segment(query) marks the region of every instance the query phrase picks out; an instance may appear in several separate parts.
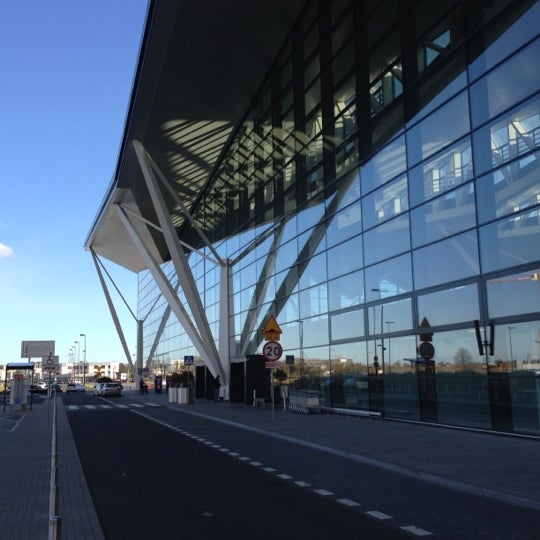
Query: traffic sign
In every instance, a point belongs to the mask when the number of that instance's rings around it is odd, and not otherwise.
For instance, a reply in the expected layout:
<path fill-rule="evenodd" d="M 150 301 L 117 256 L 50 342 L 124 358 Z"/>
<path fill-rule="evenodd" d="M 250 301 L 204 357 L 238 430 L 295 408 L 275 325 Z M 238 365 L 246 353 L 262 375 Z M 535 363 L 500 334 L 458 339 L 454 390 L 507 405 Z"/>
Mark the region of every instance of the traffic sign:
<path fill-rule="evenodd" d="M 263 355 L 266 360 L 270 362 L 279 360 L 281 358 L 283 351 L 281 344 L 275 341 L 269 341 L 264 344 L 263 351 Z"/>
<path fill-rule="evenodd" d="M 420 356 L 425 360 L 430 360 L 434 357 L 435 353 L 435 350 L 433 346 L 430 342 L 426 341 L 425 341 L 420 344 L 419 349 Z"/>
<path fill-rule="evenodd" d="M 194 356 L 188 355 L 190 356 L 184 356 L 184 365 L 186 366 L 190 365 L 194 365 Z"/>
<path fill-rule="evenodd" d="M 281 367 L 281 362 L 279 361 L 269 361 L 265 362 L 265 368 L 272 369 L 280 369 Z"/>
<path fill-rule="evenodd" d="M 276 320 L 274 316 L 270 316 L 263 330 L 263 333 L 266 341 L 277 341 L 280 339 L 280 335 L 282 331 Z"/>

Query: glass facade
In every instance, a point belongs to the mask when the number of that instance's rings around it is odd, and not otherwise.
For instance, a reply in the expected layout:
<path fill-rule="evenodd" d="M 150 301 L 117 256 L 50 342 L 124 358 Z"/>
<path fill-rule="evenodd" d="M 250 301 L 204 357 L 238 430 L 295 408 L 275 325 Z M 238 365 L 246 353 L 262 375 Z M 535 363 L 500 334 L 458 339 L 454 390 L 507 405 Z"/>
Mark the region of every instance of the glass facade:
<path fill-rule="evenodd" d="M 230 296 L 231 314 L 230 361 L 234 363 L 261 352 L 264 341 L 261 329 L 271 314 L 279 321 L 284 354 L 295 356 L 295 365 L 287 365 L 285 384 L 318 392 L 322 405 L 340 408 L 381 408 L 386 416 L 540 435 L 540 137 L 540 30 L 540 2 L 499 0 L 491 3 L 452 1 L 344 0 L 327 2 L 309 2 L 282 49 L 193 213 L 220 256 L 231 261 Z M 144 319 L 144 356 L 177 369 L 185 355 L 198 355 L 147 271 L 139 275 L 139 318 Z M 203 256 L 211 251 L 186 229 L 181 239 L 203 252 L 192 251 L 189 261 L 216 343 L 219 337 L 220 269 Z M 420 346 L 427 342 L 434 346 L 433 364 Z M 176 287 L 173 266 L 163 267 Z M 480 321 L 480 345 L 477 341 L 474 321 Z"/>

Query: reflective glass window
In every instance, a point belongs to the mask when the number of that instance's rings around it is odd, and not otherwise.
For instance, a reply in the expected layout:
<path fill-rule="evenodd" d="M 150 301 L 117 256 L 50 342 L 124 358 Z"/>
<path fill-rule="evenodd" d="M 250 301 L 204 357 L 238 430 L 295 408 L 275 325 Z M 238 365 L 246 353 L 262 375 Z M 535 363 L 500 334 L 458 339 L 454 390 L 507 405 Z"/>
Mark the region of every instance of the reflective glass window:
<path fill-rule="evenodd" d="M 540 97 L 536 97 L 521 105 L 489 125 L 476 131 L 473 135 L 474 158 L 476 174 L 482 173 L 527 153 L 540 147 Z"/>
<path fill-rule="evenodd" d="M 499 169 L 476 180 L 477 202 L 478 216 L 480 223 L 490 221 L 497 218 L 524 210 L 540 203 L 540 162 L 540 152 L 536 152 L 523 158 L 518 159 Z"/>
<path fill-rule="evenodd" d="M 469 112 L 467 94 L 463 92 L 422 121 L 407 132 L 407 153 L 409 166 L 413 165 L 426 158 L 448 145 L 469 131 Z"/>
<path fill-rule="evenodd" d="M 537 21 L 540 20 L 540 4 L 537 2 L 533 2 L 531 7 L 515 22 L 507 27 L 507 22 L 503 20 L 500 25 L 496 25 L 483 32 L 479 38 L 483 43 L 483 47 L 484 51 L 470 64 L 469 69 L 471 80 L 475 79 L 493 67 L 507 55 L 517 49 L 538 34 L 538 28 Z M 519 10 L 519 3 L 514 3 Z"/>
<path fill-rule="evenodd" d="M 409 172 L 410 184 L 410 193 L 411 207 L 438 195 L 459 185 L 473 178 L 473 163 L 470 136 L 454 145 L 413 169 Z"/>
<path fill-rule="evenodd" d="M 453 235 L 476 225 L 476 220 L 474 194 L 474 185 L 470 183 L 460 188 L 448 192 L 426 204 L 411 211 L 410 219 L 413 248 Z"/>
<path fill-rule="evenodd" d="M 388 144 L 361 167 L 361 179 L 363 192 L 366 193 L 404 172 L 407 166 L 405 147 L 405 137 L 401 136 Z"/>
<path fill-rule="evenodd" d="M 378 190 L 364 197 L 362 201 L 362 205 L 363 225 L 364 229 L 370 228 L 394 217 L 409 209 L 408 208 L 407 179 L 405 176 L 387 184 Z"/>
<path fill-rule="evenodd" d="M 329 279 L 345 274 L 363 267 L 363 261 L 362 236 L 359 235 L 333 248 L 328 250 L 327 254 L 328 268 L 328 275 Z"/>
<path fill-rule="evenodd" d="M 302 263 L 299 269 L 300 274 L 299 279 L 299 286 L 301 290 L 323 282 L 327 281 L 326 264 L 326 254 L 322 253 L 308 259 Z"/>
<path fill-rule="evenodd" d="M 333 81 L 336 83 L 340 82 L 347 73 L 353 68 L 354 62 L 354 43 L 351 39 L 338 53 L 332 61 L 332 71 Z"/>
<path fill-rule="evenodd" d="M 418 320 L 417 324 L 419 327 L 425 317 L 431 326 L 438 326 L 463 322 L 478 319 L 480 318 L 479 307 L 478 288 L 476 284 L 472 284 L 452 288 L 424 295 L 419 295 L 418 300 Z"/>
<path fill-rule="evenodd" d="M 398 217 L 364 233 L 364 256 L 366 264 L 372 264 L 386 258 L 388 258 L 410 249 L 409 220 L 408 214 Z"/>
<path fill-rule="evenodd" d="M 413 329 L 412 318 L 412 303 L 410 298 L 406 298 L 401 300 L 371 306 L 368 310 L 369 325 L 368 330 L 370 335 L 382 334 L 399 331 L 408 330 Z M 381 322 L 382 324 L 382 332 L 381 329 Z"/>
<path fill-rule="evenodd" d="M 483 272 L 487 272 L 510 267 L 540 259 L 540 223 L 539 218 L 540 210 L 537 208 L 530 211 L 515 215 L 480 228 L 480 241 Z"/>
<path fill-rule="evenodd" d="M 351 237 L 356 235 L 361 232 L 361 211 L 360 202 L 357 202 L 342 210 L 329 218 L 327 229 L 327 245 L 330 246 L 338 244 Z"/>
<path fill-rule="evenodd" d="M 310 114 L 315 107 L 319 105 L 321 98 L 320 79 L 317 79 L 310 87 L 305 93 L 304 98 L 305 113 L 306 115 Z"/>
<path fill-rule="evenodd" d="M 464 53 L 455 57 L 431 70 L 428 77 L 424 77 L 417 85 L 408 91 L 409 95 L 414 96 L 407 100 L 408 112 L 408 118 L 407 127 L 410 127 L 422 119 L 465 87 L 467 83 L 466 64 L 466 59 Z"/>
<path fill-rule="evenodd" d="M 364 312 L 360 309 L 331 315 L 330 321 L 331 327 L 331 340 L 335 341 L 357 338 L 364 336 Z"/>
<path fill-rule="evenodd" d="M 341 277 L 328 282 L 329 300 L 329 309 L 332 311 L 350 308 L 363 302 L 364 296 L 363 271 L 358 271 Z"/>
<path fill-rule="evenodd" d="M 322 314 L 328 312 L 328 302 L 327 285 L 325 283 L 299 292 L 300 308 L 300 314 L 301 318 L 311 317 L 312 316 Z"/>
<path fill-rule="evenodd" d="M 358 141 L 356 137 L 353 137 L 339 148 L 335 151 L 335 175 L 339 176 L 359 163 L 359 154 Z"/>
<path fill-rule="evenodd" d="M 275 268 L 277 273 L 283 270 L 287 269 L 293 265 L 297 259 L 297 244 L 296 240 L 293 240 L 281 245 L 277 251 L 276 257 Z"/>
<path fill-rule="evenodd" d="M 366 268 L 365 275 L 366 301 L 372 301 L 393 296 L 412 291 L 412 275 L 411 258 L 409 253 L 408 253 L 388 261 Z"/>
<path fill-rule="evenodd" d="M 539 39 L 517 54 L 502 65 L 471 86 L 470 92 L 472 111 L 473 126 L 477 126 L 492 118 L 512 106 L 517 102 L 536 92 L 540 89 L 540 79 L 537 66 L 540 53 L 540 39 Z"/>
<path fill-rule="evenodd" d="M 416 290 L 448 282 L 473 276 L 479 274 L 478 245 L 476 231 L 471 231 L 417 250 L 413 252 L 414 281 Z"/>
<path fill-rule="evenodd" d="M 493 318 L 533 313 L 540 311 L 540 267 L 538 270 L 519 273 L 491 279 L 487 281 L 487 289 L 489 316 Z"/>

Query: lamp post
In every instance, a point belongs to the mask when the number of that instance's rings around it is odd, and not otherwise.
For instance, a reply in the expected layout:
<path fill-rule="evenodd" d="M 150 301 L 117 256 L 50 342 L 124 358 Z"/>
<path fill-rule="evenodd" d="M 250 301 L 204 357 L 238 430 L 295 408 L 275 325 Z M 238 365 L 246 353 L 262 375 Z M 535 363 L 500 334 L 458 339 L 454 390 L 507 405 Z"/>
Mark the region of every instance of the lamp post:
<path fill-rule="evenodd" d="M 83 358 L 83 386 L 85 386 L 86 363 L 86 334 L 82 333 L 81 332 L 80 337 L 84 337 L 84 341 Z"/>
<path fill-rule="evenodd" d="M 512 337 L 512 331 L 516 329 L 516 327 L 512 326 L 507 326 L 509 338 L 510 356 L 510 365 L 512 372 L 513 370 L 513 356 Z"/>
<path fill-rule="evenodd" d="M 77 373 L 80 378 L 80 343 L 79 341 L 75 341 L 76 348 L 77 354 Z"/>
<path fill-rule="evenodd" d="M 388 340 L 388 357 L 389 373 L 391 373 L 391 339 L 389 335 Z M 385 321 L 385 322 L 387 326 L 387 334 L 390 334 L 390 325 L 394 324 L 396 322 L 394 321 Z"/>
<path fill-rule="evenodd" d="M 381 359 L 382 371 L 384 375 L 385 369 L 385 358 L 384 333 L 383 323 L 384 317 L 384 306 L 382 303 L 381 306 L 380 325 L 381 331 Z M 371 291 L 379 293 L 379 298 L 381 298 L 381 292 L 389 292 L 378 288 L 372 288 Z"/>
<path fill-rule="evenodd" d="M 76 348 L 73 344 L 70 349 L 70 356 L 72 364 L 72 372 L 73 374 L 75 370 L 76 356 Z"/>

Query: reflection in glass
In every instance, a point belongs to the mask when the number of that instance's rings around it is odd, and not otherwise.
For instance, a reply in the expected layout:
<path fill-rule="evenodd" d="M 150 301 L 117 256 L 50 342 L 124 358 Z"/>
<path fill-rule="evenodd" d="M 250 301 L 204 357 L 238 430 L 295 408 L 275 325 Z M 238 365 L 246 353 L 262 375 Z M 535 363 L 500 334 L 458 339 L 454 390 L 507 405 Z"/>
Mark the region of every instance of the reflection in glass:
<path fill-rule="evenodd" d="M 366 264 L 372 264 L 386 258 L 388 258 L 410 249 L 409 220 L 407 213 L 368 231 L 364 235 L 364 243 L 365 251 L 364 255 Z"/>
<path fill-rule="evenodd" d="M 465 321 L 472 321 L 479 318 L 479 306 L 478 289 L 476 284 L 471 284 L 452 288 L 424 295 L 418 296 L 418 319 L 417 324 L 419 327 L 425 316 L 431 326 L 437 326 L 458 323 Z"/>
<path fill-rule="evenodd" d="M 361 171 L 361 175 L 363 192 L 366 193 L 390 180 L 403 172 L 406 168 L 405 137 L 402 135 L 387 145 L 362 166 Z"/>
<path fill-rule="evenodd" d="M 502 317 L 516 315 L 538 312 L 540 311 L 540 269 L 536 270 L 530 271 L 487 280 L 488 309 L 490 318 Z"/>
<path fill-rule="evenodd" d="M 533 262 L 540 258 L 540 235 L 539 218 L 540 210 L 536 209 L 504 219 L 480 228 L 480 240 L 482 263 L 482 268 L 486 272 L 507 268 L 529 262 Z"/>
<path fill-rule="evenodd" d="M 335 245 L 357 234 L 361 231 L 361 211 L 360 202 L 358 201 L 341 211 L 329 219 L 329 223 L 327 229 L 327 245 L 330 246 Z"/>
<path fill-rule="evenodd" d="M 345 274 L 362 267 L 363 263 L 362 236 L 360 235 L 333 248 L 328 250 L 327 258 L 328 262 L 328 275 L 329 279 Z"/>
<path fill-rule="evenodd" d="M 475 169 L 477 174 L 492 169 L 530 152 L 540 146 L 540 99 L 536 97 L 524 105 L 520 106 L 493 123 L 475 132 L 473 136 L 474 142 L 474 153 Z"/>
<path fill-rule="evenodd" d="M 366 268 L 365 271 L 366 301 L 370 302 L 381 298 L 385 298 L 412 291 L 412 271 L 410 254 L 406 254 L 382 263 Z"/>
<path fill-rule="evenodd" d="M 447 193 L 436 199 L 411 211 L 411 227 L 413 246 L 417 247 L 457 233 L 476 225 L 474 199 L 474 183 L 469 184 Z"/>
<path fill-rule="evenodd" d="M 470 90 L 473 126 L 478 126 L 540 89 L 540 79 L 537 67 L 540 50 L 540 40 L 537 40 L 479 81 L 471 86 Z"/>
<path fill-rule="evenodd" d="M 409 173 L 411 206 L 418 204 L 455 187 L 473 178 L 473 169 L 470 137 L 468 137 L 451 148 L 444 151 L 430 160 L 415 168 Z"/>
<path fill-rule="evenodd" d="M 538 179 L 540 175 L 540 152 L 536 152 L 523 158 L 518 159 L 495 171 L 476 180 L 478 218 L 481 223 L 524 210 L 540 203 L 540 183 Z"/>
<path fill-rule="evenodd" d="M 364 336 L 364 313 L 362 309 L 358 310 L 349 311 L 331 315 L 331 341 L 337 341 L 347 339 L 358 338 Z"/>
<path fill-rule="evenodd" d="M 363 271 L 358 271 L 333 280 L 328 282 L 329 306 L 331 311 L 349 308 L 355 305 L 359 305 L 363 302 L 364 298 Z"/>
<path fill-rule="evenodd" d="M 407 178 L 405 176 L 387 184 L 378 190 L 366 196 L 362 201 L 363 223 L 365 230 L 394 217 L 400 214 L 408 209 Z"/>
<path fill-rule="evenodd" d="M 407 154 L 409 166 L 413 165 L 426 158 L 448 145 L 469 131 L 469 113 L 467 93 L 463 92 L 407 132 Z"/>
<path fill-rule="evenodd" d="M 415 288 L 420 289 L 477 275 L 479 271 L 477 232 L 468 232 L 417 250 L 413 252 L 413 261 Z"/>

